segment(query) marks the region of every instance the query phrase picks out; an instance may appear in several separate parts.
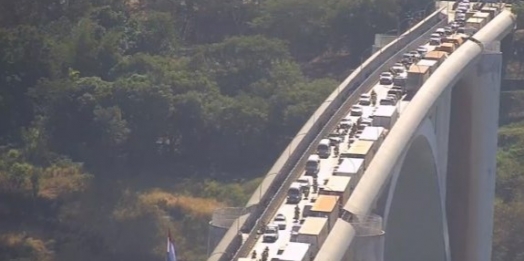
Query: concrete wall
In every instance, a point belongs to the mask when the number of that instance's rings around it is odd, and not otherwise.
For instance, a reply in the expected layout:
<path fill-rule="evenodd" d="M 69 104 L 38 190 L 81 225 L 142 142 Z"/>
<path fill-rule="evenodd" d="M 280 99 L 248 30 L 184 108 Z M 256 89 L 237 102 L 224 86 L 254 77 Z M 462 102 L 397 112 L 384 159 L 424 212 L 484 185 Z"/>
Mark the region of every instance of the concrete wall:
<path fill-rule="evenodd" d="M 296 179 L 309 154 L 314 151 L 315 145 L 325 135 L 332 130 L 354 102 L 356 102 L 361 94 L 368 91 L 377 81 L 380 73 L 393 65 L 406 50 L 412 49 L 425 42 L 429 34 L 428 30 L 442 26 L 446 21 L 447 17 L 440 15 L 438 10 L 402 35 L 396 40 L 383 48 L 368 59 L 339 85 L 335 91 L 326 99 L 305 124 L 281 155 L 268 173 L 247 204 L 245 214 L 237 220 L 235 224 L 227 231 L 224 237 L 209 257 L 208 261 L 230 260 L 239 257 L 246 256 L 256 241 L 256 232 L 262 225 L 267 223 L 277 210 L 285 197 L 286 189 L 294 179 Z M 241 227 L 242 233 L 248 234 L 243 245 L 237 227 Z"/>

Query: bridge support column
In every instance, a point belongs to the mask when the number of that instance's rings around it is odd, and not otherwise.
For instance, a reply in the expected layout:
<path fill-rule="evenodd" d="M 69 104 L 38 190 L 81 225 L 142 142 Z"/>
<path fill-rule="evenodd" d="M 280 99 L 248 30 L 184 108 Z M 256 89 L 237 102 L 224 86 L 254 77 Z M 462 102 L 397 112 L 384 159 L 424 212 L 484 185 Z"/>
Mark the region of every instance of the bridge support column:
<path fill-rule="evenodd" d="M 457 83 L 452 94 L 452 110 L 450 128 L 447 190 L 447 211 L 449 228 L 451 256 L 453 261 L 491 261 L 491 255 L 493 220 L 493 206 L 494 200 L 498 119 L 502 56 L 500 52 L 485 52 L 477 64 L 468 70 L 462 80 Z"/>

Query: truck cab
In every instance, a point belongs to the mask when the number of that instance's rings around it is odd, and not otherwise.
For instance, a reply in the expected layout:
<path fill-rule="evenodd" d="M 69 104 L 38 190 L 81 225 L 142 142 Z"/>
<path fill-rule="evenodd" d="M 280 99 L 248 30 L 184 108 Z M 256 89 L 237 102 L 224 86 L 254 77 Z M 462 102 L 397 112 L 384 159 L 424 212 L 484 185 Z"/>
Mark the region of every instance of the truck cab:
<path fill-rule="evenodd" d="M 300 202 L 302 198 L 302 194 L 301 185 L 300 183 L 294 182 L 294 184 L 293 182 L 288 190 L 287 197 L 287 203 L 292 204 L 296 204 Z"/>
<path fill-rule="evenodd" d="M 317 151 L 320 158 L 327 158 L 330 156 L 331 152 L 330 140 L 328 139 L 322 139 L 318 145 L 317 147 Z"/>
<path fill-rule="evenodd" d="M 320 168 L 320 159 L 319 155 L 315 154 L 311 155 L 310 155 L 306 163 L 305 169 L 306 171 L 306 175 L 310 175 L 314 176 L 315 175 L 319 172 Z"/>

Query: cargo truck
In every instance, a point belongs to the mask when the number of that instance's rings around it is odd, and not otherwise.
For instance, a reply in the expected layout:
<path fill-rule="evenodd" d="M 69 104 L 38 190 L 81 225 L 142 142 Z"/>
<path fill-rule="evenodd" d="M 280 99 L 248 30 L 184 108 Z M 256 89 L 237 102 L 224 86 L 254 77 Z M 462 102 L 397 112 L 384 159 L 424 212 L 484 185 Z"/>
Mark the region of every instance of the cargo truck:
<path fill-rule="evenodd" d="M 382 143 L 386 136 L 387 132 L 385 128 L 380 126 L 369 126 L 364 129 L 362 133 L 359 137 L 360 140 L 366 140 L 373 141 L 376 143 L 376 147 L 379 147 Z"/>
<path fill-rule="evenodd" d="M 338 176 L 345 176 L 355 178 L 358 180 L 362 175 L 364 171 L 364 159 L 358 158 L 343 158 L 340 164 L 338 165 L 333 173 L 333 175 Z"/>
<path fill-rule="evenodd" d="M 483 27 L 486 23 L 484 19 L 482 18 L 476 17 L 472 17 L 466 20 L 465 30 L 466 29 L 465 33 L 471 35 L 475 33 Z"/>
<path fill-rule="evenodd" d="M 449 55 L 451 55 L 455 50 L 455 45 L 452 43 L 443 43 L 435 49 L 438 51 L 442 51 L 445 52 Z"/>
<path fill-rule="evenodd" d="M 438 62 L 439 61 L 435 60 L 422 59 L 416 64 L 420 66 L 425 66 L 429 67 L 429 74 L 431 75 L 438 67 Z"/>
<path fill-rule="evenodd" d="M 310 250 L 313 256 L 315 256 L 327 237 L 329 232 L 328 223 L 328 219 L 321 217 L 307 217 L 304 222 L 300 228 L 296 237 L 296 242 L 310 244 Z"/>
<path fill-rule="evenodd" d="M 345 176 L 331 176 L 326 184 L 320 187 L 319 194 L 322 195 L 327 195 L 338 196 L 340 206 L 345 205 L 353 188 L 355 184 L 352 184 L 352 178 Z"/>
<path fill-rule="evenodd" d="M 383 127 L 389 130 L 391 129 L 398 118 L 399 114 L 398 115 L 398 110 L 396 106 L 388 105 L 382 105 L 377 107 L 376 111 L 374 112 L 373 121 L 373 126 L 379 127 Z"/>
<path fill-rule="evenodd" d="M 405 88 L 408 96 L 412 97 L 429 77 L 430 76 L 430 72 L 429 67 L 425 66 L 421 66 L 414 64 L 415 65 L 411 65 L 408 71 L 408 76 L 406 80 L 406 84 Z"/>
<path fill-rule="evenodd" d="M 276 256 L 275 260 L 282 261 L 310 261 L 311 255 L 310 251 L 311 245 L 307 243 L 290 242 L 286 244 L 282 253 Z"/>
<path fill-rule="evenodd" d="M 328 219 L 328 229 L 331 230 L 339 216 L 339 212 L 341 207 L 340 200 L 338 196 L 330 195 L 319 195 L 309 213 L 309 217 L 323 217 Z"/>
<path fill-rule="evenodd" d="M 480 12 L 487 13 L 490 15 L 490 20 L 491 20 L 496 16 L 498 15 L 499 11 L 497 8 L 493 7 L 485 7 L 481 9 Z"/>
<path fill-rule="evenodd" d="M 472 17 L 475 18 L 479 18 L 484 19 L 484 23 L 486 23 L 486 24 L 491 20 L 491 16 L 490 13 L 486 12 L 478 12 Z"/>
<path fill-rule="evenodd" d="M 442 42 L 445 43 L 452 43 L 454 44 L 456 49 L 461 46 L 464 41 L 465 40 L 461 37 L 457 35 L 455 35 L 450 37 L 444 38 Z"/>
<path fill-rule="evenodd" d="M 428 52 L 424 57 L 424 59 L 429 60 L 433 60 L 437 61 L 437 66 L 440 66 L 445 60 L 448 56 L 448 53 L 444 52 L 445 51 L 433 50 L 435 51 Z"/>
<path fill-rule="evenodd" d="M 376 143 L 372 141 L 360 140 L 356 140 L 350 147 L 349 149 L 340 154 L 340 159 L 343 160 L 343 158 L 359 158 L 364 159 L 364 168 L 366 168 L 371 161 L 374 155 L 376 150 L 375 147 Z"/>

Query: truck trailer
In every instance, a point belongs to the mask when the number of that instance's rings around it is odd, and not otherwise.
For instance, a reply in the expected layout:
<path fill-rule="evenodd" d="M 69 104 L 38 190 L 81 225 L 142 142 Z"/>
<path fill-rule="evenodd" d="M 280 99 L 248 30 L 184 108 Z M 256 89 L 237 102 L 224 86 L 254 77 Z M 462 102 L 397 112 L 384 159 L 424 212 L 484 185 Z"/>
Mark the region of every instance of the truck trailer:
<path fill-rule="evenodd" d="M 384 127 L 386 129 L 391 129 L 398 118 L 399 115 L 398 112 L 397 106 L 389 105 L 379 105 L 374 113 L 372 126 L 380 127 Z"/>
<path fill-rule="evenodd" d="M 415 65 L 411 65 L 408 71 L 408 76 L 406 80 L 406 91 L 408 95 L 410 97 L 414 95 L 423 84 L 429 77 L 430 75 L 430 71 L 429 67 L 425 66 L 421 66 L 414 64 Z"/>
<path fill-rule="evenodd" d="M 310 250 L 313 256 L 315 256 L 327 237 L 329 233 L 328 222 L 328 218 L 322 217 L 310 217 L 312 216 L 306 218 L 304 222 L 300 228 L 296 237 L 296 242 L 310 244 Z"/>

